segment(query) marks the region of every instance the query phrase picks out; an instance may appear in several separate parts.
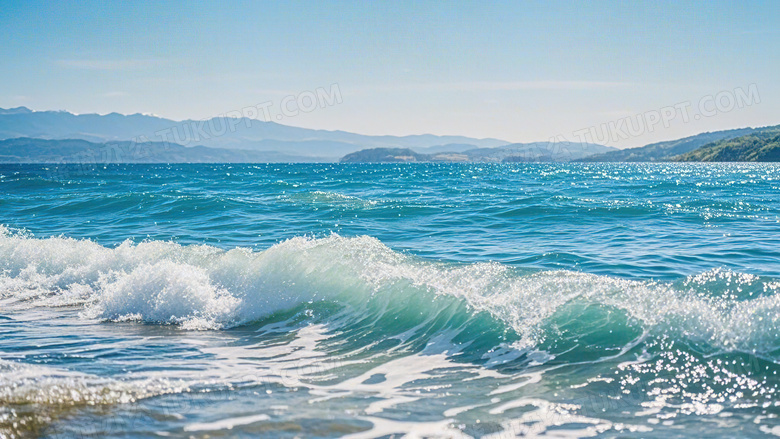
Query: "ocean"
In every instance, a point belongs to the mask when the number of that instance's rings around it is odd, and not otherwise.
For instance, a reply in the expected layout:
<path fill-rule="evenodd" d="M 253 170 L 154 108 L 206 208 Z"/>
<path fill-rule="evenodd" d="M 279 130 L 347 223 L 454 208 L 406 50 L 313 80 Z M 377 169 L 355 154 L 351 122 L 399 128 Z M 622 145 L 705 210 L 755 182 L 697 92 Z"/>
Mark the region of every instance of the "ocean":
<path fill-rule="evenodd" d="M 0 165 L 0 437 L 113 438 L 206 437 L 323 438 L 706 437 L 756 437 L 780 433 L 780 164 L 516 164 L 386 164 Z"/>

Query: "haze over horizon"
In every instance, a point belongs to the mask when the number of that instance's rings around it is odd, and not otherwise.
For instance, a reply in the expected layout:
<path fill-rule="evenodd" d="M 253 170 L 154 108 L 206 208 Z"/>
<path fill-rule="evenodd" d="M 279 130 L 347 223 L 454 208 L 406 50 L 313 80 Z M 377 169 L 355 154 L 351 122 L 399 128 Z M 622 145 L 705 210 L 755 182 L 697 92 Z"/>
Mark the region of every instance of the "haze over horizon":
<path fill-rule="evenodd" d="M 473 4 L 458 1 L 446 9 L 435 3 L 233 3 L 229 4 L 172 2 L 161 5 L 87 2 L 76 5 L 5 1 L 0 6 L 0 26 L 4 31 L 0 54 L 9 68 L 0 69 L 0 106 L 88 113 L 153 114 L 176 120 L 209 118 L 269 102 L 276 109 L 286 97 L 337 87 L 340 101 L 272 121 L 291 126 L 379 135 L 437 134 L 501 139 L 513 142 L 531 142 L 559 138 L 577 142 L 576 134 L 593 127 L 624 124 L 630 118 L 651 119 L 666 109 L 677 108 L 667 127 L 660 124 L 600 143 L 624 149 L 709 131 L 780 124 L 780 87 L 775 78 L 780 62 L 776 47 L 780 34 L 775 24 L 780 16 L 780 4 L 769 2 L 656 3 L 652 4 L 606 2 L 572 9 L 567 3 L 541 2 Z M 746 105 L 727 105 L 741 94 L 751 98 Z M 714 111 L 701 115 L 700 106 Z"/>

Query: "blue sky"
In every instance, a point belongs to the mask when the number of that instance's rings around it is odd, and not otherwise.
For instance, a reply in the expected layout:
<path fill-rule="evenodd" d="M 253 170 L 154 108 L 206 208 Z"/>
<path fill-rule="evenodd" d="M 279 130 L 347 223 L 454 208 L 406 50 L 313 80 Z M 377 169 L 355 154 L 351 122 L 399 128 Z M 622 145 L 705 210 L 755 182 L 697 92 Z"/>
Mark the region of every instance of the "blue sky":
<path fill-rule="evenodd" d="M 780 2 L 345 2 L 12 2 L 0 0 L 0 107 L 26 106 L 36 110 L 64 109 L 78 113 L 152 113 L 175 119 L 205 118 L 265 102 L 277 104 L 285 97 L 337 84 L 343 102 L 281 120 L 281 124 L 373 134 L 456 134 L 521 142 L 562 138 L 572 140 L 574 133 L 688 102 L 693 113 L 705 98 L 752 87 L 759 98 L 740 108 L 731 108 L 726 97 L 719 111 L 686 122 L 681 118 L 604 143 L 623 148 L 713 130 L 780 123 Z"/>

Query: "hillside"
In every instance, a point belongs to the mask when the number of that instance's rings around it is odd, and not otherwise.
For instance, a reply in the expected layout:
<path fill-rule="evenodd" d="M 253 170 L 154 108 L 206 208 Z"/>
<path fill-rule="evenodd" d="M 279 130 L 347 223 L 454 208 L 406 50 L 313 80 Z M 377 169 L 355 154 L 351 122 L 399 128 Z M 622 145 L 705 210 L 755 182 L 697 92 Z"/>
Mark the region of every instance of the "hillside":
<path fill-rule="evenodd" d="M 492 148 L 475 148 L 467 149 L 460 145 L 452 145 L 452 149 L 443 148 L 430 148 L 422 151 L 437 151 L 425 154 L 411 149 L 398 149 L 378 148 L 366 149 L 349 154 L 342 158 L 341 162 L 419 162 L 423 161 L 446 162 L 509 162 L 513 161 L 532 162 L 567 162 L 593 154 L 614 150 L 614 148 L 593 144 L 583 144 L 567 142 L 539 142 L 526 144 L 513 144 Z"/>
<path fill-rule="evenodd" d="M 568 142 L 536 142 L 532 143 L 518 143 L 492 148 L 482 148 L 463 151 L 472 161 L 483 161 L 492 162 L 511 161 L 534 162 L 567 162 L 598 154 L 616 150 L 616 148 L 596 144 Z"/>
<path fill-rule="evenodd" d="M 640 147 L 613 151 L 602 154 L 594 155 L 577 160 L 583 162 L 641 162 L 668 161 L 673 157 L 678 155 L 687 153 L 707 144 L 721 140 L 739 137 L 754 132 L 757 128 L 745 128 L 730 130 L 704 133 L 680 139 L 655 143 Z"/>
<path fill-rule="evenodd" d="M 414 135 L 406 136 L 371 136 L 347 132 L 307 129 L 247 118 L 215 117 L 204 121 L 192 120 L 176 121 L 155 116 L 138 114 L 128 115 L 113 113 L 104 115 L 92 114 L 77 115 L 66 111 L 32 111 L 24 107 L 9 109 L 0 109 L 0 139 L 27 137 L 49 139 L 80 139 L 98 143 L 138 140 L 145 142 L 170 142 L 185 146 L 200 145 L 213 148 L 244 149 L 258 151 L 275 151 L 279 153 L 309 157 L 326 157 L 334 161 L 346 154 L 366 148 L 436 148 L 445 145 L 457 144 L 464 148 L 474 148 L 502 146 L 510 143 L 496 139 L 478 139 L 459 136 Z"/>
<path fill-rule="evenodd" d="M 747 135 L 731 139 L 727 139 L 711 143 L 693 151 L 671 158 L 675 161 L 686 162 L 780 162 L 780 126 L 763 129 Z"/>
<path fill-rule="evenodd" d="M 25 138 L 0 140 L 0 163 L 73 163 L 96 164 L 125 163 L 224 163 L 228 162 L 243 163 L 325 161 L 321 159 L 296 156 L 273 152 L 219 149 L 200 146 L 190 147 L 167 143 L 154 142 L 146 143 L 123 142 L 95 143 L 77 139 L 53 140 Z"/>
<path fill-rule="evenodd" d="M 348 163 L 367 162 L 413 162 L 430 161 L 431 155 L 425 154 L 420 154 L 408 148 L 374 148 L 363 150 L 346 155 L 339 161 Z"/>

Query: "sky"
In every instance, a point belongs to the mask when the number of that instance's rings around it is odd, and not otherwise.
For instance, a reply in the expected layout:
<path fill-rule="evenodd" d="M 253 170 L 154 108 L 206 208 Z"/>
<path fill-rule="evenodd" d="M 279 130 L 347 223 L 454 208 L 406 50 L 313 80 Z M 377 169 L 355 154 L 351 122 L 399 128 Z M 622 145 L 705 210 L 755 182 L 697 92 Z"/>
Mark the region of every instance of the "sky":
<path fill-rule="evenodd" d="M 372 134 L 406 135 L 427 133 L 499 138 L 513 142 L 558 140 L 587 141 L 623 148 L 723 129 L 780 124 L 780 1 L 723 2 L 607 2 L 554 1 L 430 2 L 426 1 L 154 2 L 76 2 L 0 1 L 0 108 L 23 106 L 36 110 L 65 110 L 77 113 L 150 113 L 173 119 L 203 119 L 236 112 L 252 115 L 248 108 L 264 108 L 259 117 L 294 126 Z"/>

